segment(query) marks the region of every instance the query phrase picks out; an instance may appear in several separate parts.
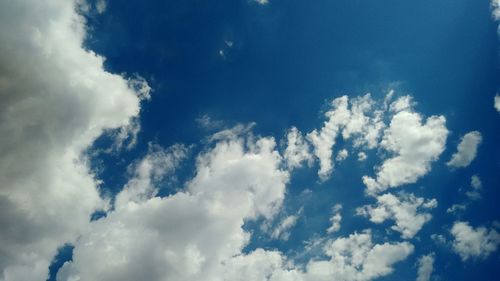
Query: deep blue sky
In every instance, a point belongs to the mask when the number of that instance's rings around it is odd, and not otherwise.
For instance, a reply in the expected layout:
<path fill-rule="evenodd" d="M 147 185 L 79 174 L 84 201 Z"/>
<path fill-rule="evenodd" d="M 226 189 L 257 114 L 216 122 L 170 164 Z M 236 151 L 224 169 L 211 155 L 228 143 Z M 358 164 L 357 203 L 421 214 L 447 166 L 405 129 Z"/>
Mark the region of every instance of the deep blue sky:
<path fill-rule="evenodd" d="M 389 88 L 394 88 L 398 94 L 412 94 L 417 102 L 418 111 L 426 115 L 443 114 L 451 132 L 446 150 L 429 175 L 406 190 L 428 198 L 438 198 L 440 206 L 432 212 L 433 218 L 419 233 L 420 241 L 414 241 L 417 250 L 408 260 L 396 266 L 397 273 L 380 280 L 414 280 L 416 258 L 431 251 L 437 254 L 435 275 L 444 280 L 477 280 L 477 273 L 481 271 L 481 280 L 494 280 L 500 273 L 498 252 L 486 259 L 464 263 L 448 248 L 437 245 L 428 238 L 432 233 L 445 233 L 456 218 L 445 212 L 448 207 L 465 199 L 459 188 L 468 186 L 472 174 L 480 174 L 484 187 L 483 200 L 472 204 L 462 218 L 480 225 L 500 218 L 496 201 L 500 197 L 498 173 L 500 166 L 499 114 L 493 109 L 493 98 L 500 86 L 497 26 L 492 20 L 488 0 L 432 0 L 412 1 L 390 0 L 375 1 L 347 0 L 272 0 L 265 7 L 246 0 L 109 1 L 105 14 L 88 17 L 90 29 L 87 47 L 106 58 L 106 66 L 110 71 L 132 75 L 137 73 L 146 78 L 153 89 L 152 100 L 144 104 L 141 116 L 142 129 L 137 147 L 123 157 L 133 159 L 146 152 L 148 140 L 166 146 L 176 143 L 196 144 L 209 133 L 198 125 L 194 120 L 206 114 L 215 120 L 223 120 L 227 126 L 238 123 L 256 122 L 255 133 L 275 136 L 279 141 L 290 126 L 296 126 L 305 133 L 320 126 L 327 101 L 344 94 L 355 96 L 370 92 L 377 98 L 383 97 Z M 286 206 L 292 214 L 303 204 L 305 219 L 301 219 L 288 242 L 267 241 L 256 236 L 250 246 L 276 247 L 285 252 L 300 250 L 303 241 L 328 226 L 329 210 L 334 203 L 343 202 L 346 216 L 340 234 L 345 235 L 373 225 L 364 218 L 358 217 L 347 218 L 354 208 L 371 201 L 364 197 L 361 175 L 372 174 L 374 162 L 360 164 L 350 157 L 336 172 L 332 179 L 322 184 L 317 182 L 315 170 L 298 172 L 293 177 Z M 451 171 L 443 164 L 449 159 L 462 135 L 473 130 L 481 131 L 483 139 L 476 161 L 462 171 Z M 126 182 L 124 171 L 129 161 L 117 162 L 110 156 L 103 155 L 101 160 L 107 164 L 101 176 L 111 191 Z M 306 186 L 314 192 L 306 199 L 301 193 Z M 226 42 L 234 42 L 230 48 Z M 224 57 L 218 53 L 222 48 Z"/>

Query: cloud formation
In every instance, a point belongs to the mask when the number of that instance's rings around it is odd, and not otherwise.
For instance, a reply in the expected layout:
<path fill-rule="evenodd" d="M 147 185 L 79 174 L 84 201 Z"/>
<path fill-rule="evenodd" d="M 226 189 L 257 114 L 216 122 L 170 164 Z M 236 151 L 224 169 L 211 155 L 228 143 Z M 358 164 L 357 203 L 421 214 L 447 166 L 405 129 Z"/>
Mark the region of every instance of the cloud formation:
<path fill-rule="evenodd" d="M 475 228 L 470 226 L 468 222 L 456 221 L 450 231 L 454 238 L 452 245 L 454 251 L 460 256 L 463 261 L 466 261 L 472 258 L 485 258 L 495 251 L 500 243 L 500 234 L 494 229 L 487 229 L 486 227 L 482 226 Z"/>
<path fill-rule="evenodd" d="M 375 178 L 364 176 L 363 181 L 367 188 L 367 193 L 373 195 L 384 191 L 390 188 L 397 187 L 404 184 L 414 183 L 421 177 L 428 173 L 431 168 L 431 162 L 436 161 L 445 148 L 448 131 L 445 125 L 445 118 L 442 116 L 430 116 L 423 124 L 421 114 L 408 110 L 404 110 L 397 113 L 393 116 L 389 126 L 385 131 L 380 146 L 395 156 L 385 160 L 377 170 Z"/>
<path fill-rule="evenodd" d="M 89 169 L 83 152 L 105 131 L 129 126 L 132 119 L 139 114 L 141 94 L 135 87 L 135 82 L 105 71 L 103 66 L 104 58 L 84 48 L 83 43 L 87 35 L 84 18 L 76 12 L 81 1 L 52 0 L 48 1 L 19 0 L 15 1 L 1 1 L 0 6 L 0 127 L 0 183 L 0 205 L 2 214 L 0 220 L 0 280 L 46 280 L 48 273 L 48 266 L 59 247 L 68 242 L 73 242 L 88 225 L 91 213 L 105 205 L 99 194 L 99 183 Z"/>
<path fill-rule="evenodd" d="M 451 158 L 447 163 L 448 167 L 459 168 L 463 168 L 469 166 L 471 162 L 475 159 L 477 152 L 478 147 L 482 140 L 482 136 L 480 132 L 476 131 L 473 131 L 466 134 L 461 138 L 460 142 L 457 147 L 457 152 L 453 154 Z"/>
<path fill-rule="evenodd" d="M 418 263 L 418 273 L 416 281 L 429 281 L 431 278 L 432 272 L 433 274 L 434 266 L 435 254 L 433 253 L 429 253 L 431 254 L 424 255 L 419 258 Z"/>
<path fill-rule="evenodd" d="M 414 237 L 424 224 L 429 221 L 432 217 L 427 211 L 436 207 L 437 207 L 437 202 L 435 199 L 427 200 L 417 197 L 412 194 L 407 194 L 403 193 L 398 196 L 388 193 L 377 197 L 377 203 L 374 205 L 367 205 L 357 209 L 357 214 L 369 217 L 372 222 L 379 224 L 388 219 L 394 220 L 395 224 L 390 228 L 396 231 L 400 232 L 402 237 L 406 239 Z"/>

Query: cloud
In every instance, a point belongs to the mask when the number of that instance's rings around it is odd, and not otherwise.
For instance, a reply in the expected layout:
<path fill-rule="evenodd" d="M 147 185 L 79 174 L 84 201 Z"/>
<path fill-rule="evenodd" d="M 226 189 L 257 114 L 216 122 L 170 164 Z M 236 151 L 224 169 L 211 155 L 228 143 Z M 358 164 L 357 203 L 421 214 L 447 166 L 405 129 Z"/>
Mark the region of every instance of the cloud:
<path fill-rule="evenodd" d="M 359 161 L 361 162 L 366 160 L 367 158 L 367 157 L 366 153 L 362 152 L 359 152 L 358 155 L 358 161 Z"/>
<path fill-rule="evenodd" d="M 433 253 L 429 253 L 431 254 L 423 255 L 421 256 L 418 261 L 418 273 L 416 281 L 429 281 L 431 277 L 434 267 L 435 254 Z"/>
<path fill-rule="evenodd" d="M 385 194 L 377 197 L 377 203 L 374 205 L 368 205 L 361 207 L 356 210 L 358 215 L 369 217 L 372 222 L 379 224 L 388 219 L 394 220 L 395 224 L 390 228 L 396 231 L 400 232 L 402 237 L 406 239 L 414 237 L 423 226 L 427 222 L 433 217 L 430 214 L 424 211 L 437 207 L 437 202 L 435 199 L 429 200 L 425 200 L 422 198 L 416 197 L 412 194 L 403 194 L 396 196 L 392 194 Z"/>
<path fill-rule="evenodd" d="M 299 217 L 296 215 L 292 215 L 286 217 L 280 222 L 276 228 L 274 228 L 271 234 L 271 238 L 275 239 L 288 240 L 290 235 L 290 231 L 296 224 Z"/>
<path fill-rule="evenodd" d="M 468 222 L 456 221 L 450 231 L 454 238 L 452 245 L 454 251 L 460 256 L 463 261 L 473 258 L 486 258 L 495 251 L 500 243 L 500 234 L 494 229 L 487 229 L 486 227 L 482 226 L 475 228 L 471 227 Z"/>
<path fill-rule="evenodd" d="M 494 106 L 497 111 L 500 112 L 500 96 L 497 94 L 494 99 Z M 498 11 L 500 15 L 500 7 L 498 10 Z"/>
<path fill-rule="evenodd" d="M 84 151 L 105 131 L 129 126 L 140 110 L 141 93 L 135 89 L 136 82 L 105 71 L 103 67 L 104 58 L 84 48 L 83 43 L 86 35 L 85 18 L 77 13 L 77 1 L 46 1 L 21 0 L 17 1 L 1 1 L 0 6 L 0 131 L 2 137 L 0 141 L 0 206 L 2 214 L 0 220 L 0 280 L 46 280 L 48 273 L 48 266 L 59 247 L 68 242 L 73 242 L 88 225 L 92 213 L 106 204 L 99 195 L 99 183 L 89 169 Z"/>
<path fill-rule="evenodd" d="M 490 5 L 492 12 L 492 17 L 495 21 L 499 21 L 500 19 L 500 0 L 491 0 L 491 4 Z M 498 29 L 499 35 L 500 33 L 500 26 Z M 498 106 L 497 109 L 498 111 Z"/>
<path fill-rule="evenodd" d="M 58 274 L 58 280 L 137 280 L 142 279 L 153 280 L 219 280 L 227 269 L 223 264 L 230 263 L 232 258 L 241 254 L 242 249 L 248 242 L 250 234 L 242 228 L 245 220 L 253 220 L 260 217 L 271 219 L 278 211 L 284 198 L 286 184 L 288 180 L 288 173 L 279 169 L 281 158 L 275 149 L 274 140 L 269 138 L 247 139 L 229 135 L 229 139 L 218 140 L 212 149 L 197 157 L 196 174 L 188 183 L 185 190 L 164 198 L 154 197 L 155 193 L 150 184 L 158 173 L 162 175 L 171 168 L 166 164 L 179 157 L 166 153 L 153 152 L 138 163 L 138 170 L 117 198 L 115 209 L 104 218 L 94 222 L 89 230 L 82 235 L 75 245 L 73 257 L 73 261 L 65 264 Z M 156 165 L 142 165 L 154 161 L 165 164 L 155 173 Z M 179 149 L 168 149 L 174 153 Z"/>
<path fill-rule="evenodd" d="M 327 121 L 324 122 L 323 126 L 319 131 L 314 130 L 307 135 L 309 141 L 313 144 L 314 150 L 314 155 L 319 159 L 320 167 L 318 174 L 321 180 L 327 180 L 333 171 L 333 161 L 332 163 L 333 147 L 336 142 L 336 137 L 342 126 L 345 126 L 349 120 L 350 116 L 350 112 L 348 108 L 348 96 L 343 96 L 335 99 L 331 103 L 331 110 L 325 113 L 325 117 L 327 117 Z"/>
<path fill-rule="evenodd" d="M 361 281 L 370 280 L 390 274 L 393 270 L 392 265 L 405 259 L 408 255 L 412 253 L 414 248 L 410 243 L 406 242 L 395 243 L 373 244 L 371 240 L 371 236 L 370 232 L 359 233 L 355 233 L 346 238 L 341 238 L 328 242 L 324 249 L 325 253 L 329 260 L 312 261 L 308 263 L 306 267 L 307 273 L 305 280 L 324 281 L 330 280 Z"/>
<path fill-rule="evenodd" d="M 295 168 L 301 167 L 303 162 L 305 162 L 310 166 L 313 162 L 313 156 L 310 152 L 310 146 L 304 139 L 301 132 L 295 127 L 293 127 L 287 132 L 286 148 L 283 155 L 286 162 L 288 168 L 291 170 Z"/>
<path fill-rule="evenodd" d="M 332 209 L 333 214 L 330 218 L 329 220 L 331 224 L 327 231 L 328 234 L 334 233 L 340 230 L 342 217 L 340 213 L 342 206 L 341 204 L 336 204 Z"/>
<path fill-rule="evenodd" d="M 367 188 L 367 193 L 372 195 L 386 190 L 392 187 L 397 187 L 404 184 L 414 183 L 421 177 L 429 172 L 431 162 L 436 161 L 444 149 L 448 133 L 443 116 L 431 116 L 422 124 L 422 116 L 416 112 L 404 110 L 397 113 L 393 116 L 389 127 L 384 132 L 380 147 L 386 150 L 394 156 L 384 161 L 377 171 L 376 178 L 364 176 L 363 181 Z"/>
<path fill-rule="evenodd" d="M 472 200 L 476 200 L 481 199 L 481 194 L 480 192 L 482 188 L 482 183 L 478 175 L 473 175 L 471 178 L 471 186 L 473 190 L 469 191 L 466 192 L 466 195 Z"/>
<path fill-rule="evenodd" d="M 458 143 L 457 152 L 453 154 L 451 159 L 446 163 L 450 167 L 457 168 L 461 168 L 469 166 L 471 162 L 475 159 L 477 153 L 477 149 L 479 145 L 482 141 L 482 137 L 480 132 L 476 131 L 472 131 L 464 135 L 461 139 L 459 145 Z"/>
<path fill-rule="evenodd" d="M 340 162 L 344 160 L 348 157 L 349 154 L 347 150 L 345 149 L 340 150 L 337 154 L 336 159 L 337 162 Z"/>

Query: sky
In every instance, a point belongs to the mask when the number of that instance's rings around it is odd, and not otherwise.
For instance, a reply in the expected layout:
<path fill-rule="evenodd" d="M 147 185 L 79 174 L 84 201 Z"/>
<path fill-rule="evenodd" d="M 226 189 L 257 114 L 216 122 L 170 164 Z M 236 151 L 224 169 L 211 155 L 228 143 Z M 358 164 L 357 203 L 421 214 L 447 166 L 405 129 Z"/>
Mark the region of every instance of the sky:
<path fill-rule="evenodd" d="M 0 281 L 125 281 L 140 280 L 163 281 L 361 281 L 378 280 L 395 281 L 496 280 L 500 273 L 500 210 L 497 203 L 500 196 L 500 74 L 499 64 L 500 0 L 363 1 L 359 0 L 161 0 L 132 1 L 100 0 L 3 0 L 0 9 Z"/>

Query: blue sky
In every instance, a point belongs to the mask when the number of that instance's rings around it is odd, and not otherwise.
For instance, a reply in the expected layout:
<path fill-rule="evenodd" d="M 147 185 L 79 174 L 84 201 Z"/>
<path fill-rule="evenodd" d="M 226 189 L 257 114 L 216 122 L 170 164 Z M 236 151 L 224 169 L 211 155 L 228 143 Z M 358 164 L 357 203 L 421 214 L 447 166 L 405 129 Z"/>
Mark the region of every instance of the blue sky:
<path fill-rule="evenodd" d="M 19 0 L 0 3 L 0 98 L 0 179 L 0 280 L 103 280 L 243 280 L 247 281 L 376 280 L 494 280 L 499 275 L 500 215 L 497 202 L 500 197 L 500 136 L 499 1 L 425 0 L 421 1 L 300 0 L 140 1 L 47 1 Z"/>

